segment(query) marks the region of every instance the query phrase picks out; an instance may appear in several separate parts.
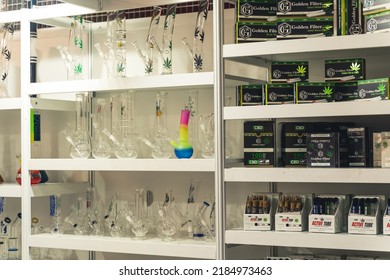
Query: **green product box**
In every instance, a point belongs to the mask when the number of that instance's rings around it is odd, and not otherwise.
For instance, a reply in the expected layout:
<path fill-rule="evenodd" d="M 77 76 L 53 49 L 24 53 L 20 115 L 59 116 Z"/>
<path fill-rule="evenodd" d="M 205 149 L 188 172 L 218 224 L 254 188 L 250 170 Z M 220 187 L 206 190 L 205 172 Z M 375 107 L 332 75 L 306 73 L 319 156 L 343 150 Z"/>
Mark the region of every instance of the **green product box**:
<path fill-rule="evenodd" d="M 375 79 L 363 80 L 347 82 L 339 82 L 335 83 L 335 101 L 348 101 L 369 99 L 374 100 L 385 100 L 389 99 L 389 78 L 381 78 L 379 79 Z"/>
<path fill-rule="evenodd" d="M 308 61 L 273 61 L 271 64 L 271 83 L 293 82 L 298 81 L 308 81 L 309 77 L 309 65 Z"/>
<path fill-rule="evenodd" d="M 348 143 L 349 167 L 367 167 L 371 166 L 369 158 L 370 154 L 370 133 L 368 128 L 364 127 L 356 127 L 347 129 Z"/>
<path fill-rule="evenodd" d="M 339 133 L 309 133 L 307 136 L 307 167 L 339 167 Z"/>
<path fill-rule="evenodd" d="M 390 0 L 361 0 L 363 4 L 363 10 L 364 14 L 366 14 L 385 10 L 390 9 Z"/>
<path fill-rule="evenodd" d="M 236 12 L 238 21 L 253 20 L 251 19 L 258 20 L 265 20 L 269 21 L 276 20 L 276 0 L 238 0 L 236 7 Z"/>
<path fill-rule="evenodd" d="M 235 42 L 237 43 L 256 42 L 276 40 L 277 31 L 276 22 L 270 22 L 248 21 L 242 21 L 236 23 L 235 36 Z"/>
<path fill-rule="evenodd" d="M 387 11 L 371 14 L 365 16 L 365 29 L 366 33 L 375 33 L 386 32 L 390 31 L 390 10 L 387 10 Z"/>
<path fill-rule="evenodd" d="M 313 37 L 317 37 L 332 36 L 337 34 L 337 30 L 335 27 L 336 22 L 333 17 L 328 17 L 324 16 L 322 17 L 318 17 L 312 18 L 308 17 L 290 18 L 277 18 L 277 40 L 288 39 L 306 38 Z"/>
<path fill-rule="evenodd" d="M 304 82 L 296 82 L 296 97 L 295 99 L 297 104 L 309 103 L 328 102 L 334 102 L 334 83 Z"/>
<path fill-rule="evenodd" d="M 264 89 L 265 91 L 264 95 L 265 99 L 264 100 L 264 104 L 267 105 L 284 104 L 295 103 L 295 97 L 294 84 L 282 83 L 278 84 L 268 84 L 264 85 Z"/>
<path fill-rule="evenodd" d="M 263 105 L 263 85 L 241 85 L 236 87 L 236 106 L 240 106 Z"/>
<path fill-rule="evenodd" d="M 336 15 L 337 23 L 337 35 L 355 35 L 364 33 L 364 26 L 363 5 L 361 0 L 337 0 L 337 11 Z"/>
<path fill-rule="evenodd" d="M 366 66 L 365 59 L 361 58 L 355 58 L 353 59 L 347 59 L 329 60 L 325 60 L 325 81 L 338 81 L 357 80 L 361 80 L 365 79 L 366 73 Z"/>
<path fill-rule="evenodd" d="M 274 150 L 275 152 L 274 143 L 275 143 L 274 136 L 274 122 L 270 121 L 244 121 L 244 166 L 260 166 L 269 167 L 274 166 Z"/>
<path fill-rule="evenodd" d="M 319 0 L 315 1 L 305 0 L 297 1 L 281 0 L 277 0 L 277 16 L 303 16 L 312 17 L 324 15 L 333 15 L 337 0 Z"/>

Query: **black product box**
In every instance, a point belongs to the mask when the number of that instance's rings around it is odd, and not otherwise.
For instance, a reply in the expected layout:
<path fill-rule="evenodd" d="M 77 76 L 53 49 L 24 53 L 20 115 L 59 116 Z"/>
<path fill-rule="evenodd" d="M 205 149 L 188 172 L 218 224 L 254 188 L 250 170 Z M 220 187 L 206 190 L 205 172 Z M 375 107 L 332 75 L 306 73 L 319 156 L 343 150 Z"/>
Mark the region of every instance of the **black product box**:
<path fill-rule="evenodd" d="M 354 128 L 347 128 L 348 140 L 349 166 L 350 167 L 370 167 L 370 137 L 369 129 L 365 127 L 356 127 Z"/>
<path fill-rule="evenodd" d="M 363 4 L 363 10 L 364 14 L 382 11 L 389 9 L 390 9 L 390 0 L 362 0 Z"/>
<path fill-rule="evenodd" d="M 332 17 L 298 18 L 277 18 L 277 39 L 295 39 L 302 38 L 317 37 L 332 36 L 337 34 L 335 26 L 336 22 L 332 15 Z"/>
<path fill-rule="evenodd" d="M 325 15 L 333 15 L 335 7 L 335 0 L 325 0 L 311 1 L 307 0 L 295 1 L 281 0 L 277 0 L 277 16 L 302 16 L 313 17 Z"/>
<path fill-rule="evenodd" d="M 306 167 L 306 137 L 308 133 L 312 131 L 312 123 L 298 122 L 291 123 L 282 123 L 282 140 L 281 138 L 282 145 L 282 155 L 283 165 L 290 167 Z"/>
<path fill-rule="evenodd" d="M 365 59 L 361 58 L 355 58 L 353 59 L 347 59 L 329 60 L 325 60 L 325 81 L 338 81 L 357 80 L 361 80 L 365 79 L 366 73 L 366 66 Z"/>
<path fill-rule="evenodd" d="M 263 85 L 241 85 L 236 87 L 236 96 L 237 106 L 242 106 L 259 105 L 263 105 Z"/>
<path fill-rule="evenodd" d="M 339 167 L 339 133 L 309 133 L 307 136 L 307 167 Z"/>
<path fill-rule="evenodd" d="M 273 61 L 271 64 L 271 83 L 279 83 L 293 81 L 291 82 L 304 81 L 308 81 L 309 77 L 309 66 L 308 61 Z"/>
<path fill-rule="evenodd" d="M 264 85 L 264 103 L 265 105 L 286 104 L 291 103 L 295 103 L 295 89 L 294 84 L 282 83 L 280 84 L 268 84 Z"/>
<path fill-rule="evenodd" d="M 348 138 L 348 128 L 352 128 L 355 127 L 355 123 L 349 122 L 337 122 L 335 123 L 331 123 L 330 126 L 329 131 L 333 132 L 337 132 L 339 135 L 339 151 L 340 167 L 348 167 L 349 165 L 349 152 L 348 147 L 349 149 Z"/>
<path fill-rule="evenodd" d="M 275 143 L 274 136 L 274 122 L 270 121 L 244 121 L 244 166 L 260 166 L 264 167 L 269 166 L 274 166 L 274 150 L 275 152 L 274 143 Z"/>
<path fill-rule="evenodd" d="M 345 17 L 343 21 L 345 22 L 343 34 L 341 35 L 354 35 L 361 34 L 364 32 L 364 28 L 363 5 L 361 1 L 362 0 L 338 0 L 343 2 L 345 6 Z"/>
<path fill-rule="evenodd" d="M 357 81 L 345 82 L 340 82 L 335 84 L 335 101 L 343 101 L 362 100 L 366 99 L 370 100 L 385 100 L 389 99 L 389 78 L 382 78 L 378 79 L 362 80 Z"/>
<path fill-rule="evenodd" d="M 334 83 L 304 82 L 296 82 L 296 104 L 308 103 L 329 102 L 334 102 Z"/>
<path fill-rule="evenodd" d="M 238 21 L 252 20 L 265 20 L 269 21 L 276 20 L 276 0 L 238 0 L 236 8 L 237 17 Z"/>
<path fill-rule="evenodd" d="M 276 22 L 270 22 L 248 21 L 241 21 L 236 23 L 235 38 L 236 43 L 259 42 L 265 41 L 276 40 L 277 31 Z"/>
<path fill-rule="evenodd" d="M 390 29 L 390 10 L 388 10 L 383 12 L 371 14 L 365 16 L 365 32 L 368 33 L 375 33 L 388 32 Z"/>

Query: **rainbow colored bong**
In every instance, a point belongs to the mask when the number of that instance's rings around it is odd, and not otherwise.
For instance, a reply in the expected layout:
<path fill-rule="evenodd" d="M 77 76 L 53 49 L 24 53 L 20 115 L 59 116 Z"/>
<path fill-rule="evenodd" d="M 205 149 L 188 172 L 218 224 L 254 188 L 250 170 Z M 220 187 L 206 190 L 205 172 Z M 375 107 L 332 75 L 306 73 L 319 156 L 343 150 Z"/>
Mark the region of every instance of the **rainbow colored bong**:
<path fill-rule="evenodd" d="M 189 110 L 183 109 L 185 110 L 181 110 L 180 127 L 179 132 L 179 142 L 171 141 L 171 144 L 174 148 L 174 152 L 177 158 L 181 159 L 182 158 L 191 158 L 193 154 L 193 148 L 191 144 L 189 143 L 188 128 L 189 116 L 190 118 L 191 111 Z"/>

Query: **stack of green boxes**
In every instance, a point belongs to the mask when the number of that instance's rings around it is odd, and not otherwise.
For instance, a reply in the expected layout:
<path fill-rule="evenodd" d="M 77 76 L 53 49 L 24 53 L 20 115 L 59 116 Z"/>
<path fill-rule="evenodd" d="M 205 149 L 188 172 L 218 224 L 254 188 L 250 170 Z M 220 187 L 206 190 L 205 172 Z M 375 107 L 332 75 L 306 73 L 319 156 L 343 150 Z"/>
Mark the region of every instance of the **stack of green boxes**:
<path fill-rule="evenodd" d="M 374 33 L 385 32 L 390 30 L 390 0 L 372 0 L 368 1 L 363 1 L 363 10 L 365 25 L 365 29 L 366 33 Z"/>

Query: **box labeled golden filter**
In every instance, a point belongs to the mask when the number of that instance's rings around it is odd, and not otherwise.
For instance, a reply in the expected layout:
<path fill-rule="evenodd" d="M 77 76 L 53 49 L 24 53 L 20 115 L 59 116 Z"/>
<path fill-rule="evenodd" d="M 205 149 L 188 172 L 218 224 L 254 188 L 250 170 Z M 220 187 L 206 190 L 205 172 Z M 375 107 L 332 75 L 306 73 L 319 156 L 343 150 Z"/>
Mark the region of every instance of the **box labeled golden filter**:
<path fill-rule="evenodd" d="M 335 26 L 336 22 L 332 16 L 323 16 L 319 17 L 310 18 L 312 17 L 286 18 L 277 18 L 277 40 L 288 39 L 308 38 L 315 37 L 324 37 L 333 36 L 337 34 L 337 30 Z M 304 44 L 304 42 L 301 43 Z"/>
<path fill-rule="evenodd" d="M 376 100 L 385 100 L 389 99 L 389 78 L 381 78 L 375 79 L 344 82 L 337 82 L 335 85 L 335 101 L 353 101 Z"/>
<path fill-rule="evenodd" d="M 245 211 L 243 218 L 244 230 L 253 231 L 269 231 L 274 229 L 274 219 L 278 201 L 280 194 L 278 193 L 256 193 L 247 196 Z"/>
<path fill-rule="evenodd" d="M 265 92 L 264 96 L 265 100 L 264 101 L 265 105 L 287 104 L 290 104 L 295 103 L 295 88 L 294 84 L 282 83 L 278 83 L 280 84 L 266 84 L 264 87 Z"/>
<path fill-rule="evenodd" d="M 308 214 L 311 207 L 311 203 L 312 195 L 304 194 L 284 194 L 280 196 L 277 209 L 275 216 L 275 231 L 292 231 L 294 232 L 307 231 L 308 227 Z"/>
<path fill-rule="evenodd" d="M 325 15 L 333 15 L 336 5 L 337 0 L 319 0 L 315 1 L 305 0 L 296 1 L 282 0 L 277 0 L 277 16 L 300 16 L 315 17 Z"/>
<path fill-rule="evenodd" d="M 269 41 L 276 40 L 277 30 L 276 22 L 270 22 L 248 21 L 241 21 L 236 23 L 235 38 L 235 42 L 238 43 L 256 42 Z"/>
<path fill-rule="evenodd" d="M 308 81 L 309 77 L 309 65 L 308 61 L 271 61 L 271 83 L 290 83 L 302 81 Z"/>
<path fill-rule="evenodd" d="M 382 230 L 383 221 L 382 218 L 382 214 L 385 207 L 385 196 L 381 195 L 375 196 L 354 196 L 352 199 L 351 205 L 348 218 L 348 233 L 353 234 L 359 234 L 374 235 L 379 234 Z"/>
<path fill-rule="evenodd" d="M 263 105 L 263 85 L 241 85 L 236 87 L 236 105 L 239 106 L 248 106 L 259 105 Z"/>
<path fill-rule="evenodd" d="M 239 22 L 240 21 L 254 20 L 275 21 L 276 19 L 276 0 L 238 0 L 236 7 L 237 18 Z"/>
<path fill-rule="evenodd" d="M 377 33 L 386 32 L 390 31 L 390 10 L 385 10 L 387 11 L 366 15 L 365 18 L 365 32 L 368 33 Z"/>
<path fill-rule="evenodd" d="M 342 17 L 343 22 L 342 26 L 343 30 L 341 35 L 353 35 L 362 34 L 364 31 L 363 5 L 360 0 L 338 0 L 342 2 L 342 6 L 344 6 L 344 12 L 343 19 Z"/>
<path fill-rule="evenodd" d="M 327 102 L 334 102 L 334 83 L 327 82 L 323 83 L 315 82 L 298 82 L 294 85 L 296 85 L 296 97 L 295 99 L 297 104 Z"/>
<path fill-rule="evenodd" d="M 352 59 L 343 59 L 329 60 L 325 60 L 325 81 L 338 81 L 359 80 L 364 80 L 366 75 L 366 64 L 364 58 L 354 58 Z"/>
<path fill-rule="evenodd" d="M 348 214 L 349 204 L 349 196 L 343 195 L 329 195 L 325 194 L 323 195 L 319 195 L 313 198 L 312 208 L 309 215 L 309 232 L 322 233 L 335 233 L 342 232 L 345 227 L 346 218 Z"/>
<path fill-rule="evenodd" d="M 389 9 L 390 9 L 390 0 L 361 0 L 363 4 L 363 10 L 364 14 L 365 14 L 382 11 Z"/>

